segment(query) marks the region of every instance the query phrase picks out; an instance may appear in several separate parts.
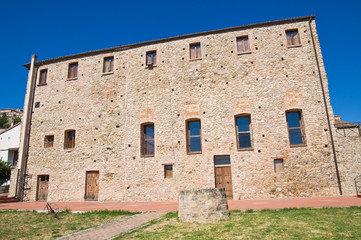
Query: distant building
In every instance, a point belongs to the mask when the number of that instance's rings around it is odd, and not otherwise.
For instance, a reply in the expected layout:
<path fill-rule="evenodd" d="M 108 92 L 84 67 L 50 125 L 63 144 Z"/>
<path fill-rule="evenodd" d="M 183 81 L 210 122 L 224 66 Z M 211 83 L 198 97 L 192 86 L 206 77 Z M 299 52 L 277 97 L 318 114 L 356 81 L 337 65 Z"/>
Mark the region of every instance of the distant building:
<path fill-rule="evenodd" d="M 20 137 L 21 123 L 17 123 L 11 127 L 1 132 L 0 133 L 0 160 L 7 162 L 10 162 L 14 167 L 17 163 L 18 159 L 18 152 L 20 140 Z"/>
<path fill-rule="evenodd" d="M 8 117 L 10 126 L 12 126 L 16 123 L 14 123 L 14 118 L 16 117 L 20 117 L 22 120 L 23 114 L 23 110 L 21 109 L 13 109 L 10 108 L 6 109 L 0 110 L 0 117 L 5 113 L 7 116 Z"/>

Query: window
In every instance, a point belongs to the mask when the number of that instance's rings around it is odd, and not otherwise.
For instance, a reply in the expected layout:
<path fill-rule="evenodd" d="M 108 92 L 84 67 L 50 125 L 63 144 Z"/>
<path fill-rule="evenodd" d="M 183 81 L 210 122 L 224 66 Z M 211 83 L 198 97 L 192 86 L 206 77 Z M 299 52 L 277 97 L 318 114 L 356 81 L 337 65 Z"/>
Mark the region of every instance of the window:
<path fill-rule="evenodd" d="M 54 143 L 54 135 L 47 135 L 46 137 L 45 135 L 44 142 L 44 148 L 52 148 Z"/>
<path fill-rule="evenodd" d="M 192 120 L 186 122 L 187 134 L 187 152 L 190 153 L 201 153 L 201 125 L 200 120 Z"/>
<path fill-rule="evenodd" d="M 164 165 L 164 178 L 173 178 L 173 165 Z"/>
<path fill-rule="evenodd" d="M 237 144 L 238 149 L 240 150 L 244 149 L 248 149 L 252 148 L 251 134 L 250 127 L 250 116 L 239 116 L 235 118 L 236 124 Z"/>
<path fill-rule="evenodd" d="M 39 85 L 45 85 L 47 82 L 47 69 L 44 69 L 40 71 Z"/>
<path fill-rule="evenodd" d="M 248 52 L 250 51 L 249 42 L 248 36 L 241 36 L 243 37 L 239 37 L 236 39 L 237 43 L 237 49 L 238 53 Z"/>
<path fill-rule="evenodd" d="M 103 69 L 103 73 L 112 73 L 114 68 L 114 57 L 106 57 L 105 59 L 104 57 Z"/>
<path fill-rule="evenodd" d="M 200 43 L 192 43 L 194 44 L 190 44 L 190 59 L 200 59 L 201 57 L 201 47 Z"/>
<path fill-rule="evenodd" d="M 286 112 L 286 114 L 288 129 L 290 144 L 291 145 L 301 145 L 305 144 L 304 129 L 303 131 L 302 116 L 301 111 L 288 111 L 290 112 Z"/>
<path fill-rule="evenodd" d="M 68 75 L 68 79 L 70 79 L 77 78 L 78 74 L 78 64 L 76 61 L 75 63 L 71 63 L 69 64 Z"/>
<path fill-rule="evenodd" d="M 150 51 L 146 53 L 146 65 L 149 66 L 156 65 L 156 51 Z"/>
<path fill-rule="evenodd" d="M 75 139 L 76 131 L 74 130 L 67 130 L 65 131 L 64 140 L 64 149 L 76 148 L 75 147 Z"/>
<path fill-rule="evenodd" d="M 154 148 L 154 124 L 150 123 L 152 124 L 146 124 L 142 125 L 142 144 L 141 149 L 143 157 L 144 156 L 154 156 L 155 149 Z"/>
<path fill-rule="evenodd" d="M 293 29 L 291 30 L 286 30 L 287 44 L 289 46 L 296 46 L 301 44 L 300 42 L 299 33 L 298 35 L 298 31 L 297 29 Z"/>
<path fill-rule="evenodd" d="M 279 172 L 284 172 L 283 161 L 283 159 L 274 159 L 274 172 L 278 173 Z"/>

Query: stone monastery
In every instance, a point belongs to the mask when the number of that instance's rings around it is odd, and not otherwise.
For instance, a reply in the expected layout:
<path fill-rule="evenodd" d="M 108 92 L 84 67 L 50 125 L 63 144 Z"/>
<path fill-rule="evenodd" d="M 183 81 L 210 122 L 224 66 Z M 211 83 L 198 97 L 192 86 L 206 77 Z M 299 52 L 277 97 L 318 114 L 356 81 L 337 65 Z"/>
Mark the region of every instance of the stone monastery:
<path fill-rule="evenodd" d="M 39 61 L 34 54 L 31 63 L 25 65 L 29 70 L 28 82 L 24 108 L 24 116 L 18 165 L 12 172 L 10 195 L 17 196 L 22 200 L 39 201 L 156 201 L 177 200 L 180 191 L 184 190 L 214 187 L 225 188 L 228 199 L 325 196 L 344 194 L 354 194 L 354 178 L 359 175 L 361 142 L 359 136 L 339 136 L 329 97 L 328 84 L 315 23 L 315 16 L 303 17 L 222 29 L 121 46 Z"/>

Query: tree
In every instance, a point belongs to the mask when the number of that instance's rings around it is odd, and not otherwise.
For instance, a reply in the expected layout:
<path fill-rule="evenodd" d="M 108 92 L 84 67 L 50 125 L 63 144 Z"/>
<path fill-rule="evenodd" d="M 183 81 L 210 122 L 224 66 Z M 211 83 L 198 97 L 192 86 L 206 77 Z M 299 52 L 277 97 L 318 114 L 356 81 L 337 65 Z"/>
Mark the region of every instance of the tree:
<path fill-rule="evenodd" d="M 21 122 L 21 116 L 15 116 L 13 119 L 13 124 L 17 124 L 17 123 Z"/>
<path fill-rule="evenodd" d="M 1 183 L 6 181 L 10 179 L 11 168 L 11 164 L 9 162 L 5 162 L 0 159 L 0 181 Z"/>
<path fill-rule="evenodd" d="M 0 118 L 0 128 L 5 128 L 9 127 L 9 120 L 6 114 L 4 112 Z"/>

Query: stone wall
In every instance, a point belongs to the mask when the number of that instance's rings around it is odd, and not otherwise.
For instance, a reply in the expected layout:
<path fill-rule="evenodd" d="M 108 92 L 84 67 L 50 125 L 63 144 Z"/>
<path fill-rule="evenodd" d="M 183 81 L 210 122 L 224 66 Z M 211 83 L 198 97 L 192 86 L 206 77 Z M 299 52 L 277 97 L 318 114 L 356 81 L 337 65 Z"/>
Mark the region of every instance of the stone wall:
<path fill-rule="evenodd" d="M 178 215 L 180 220 L 186 222 L 196 222 L 203 223 L 216 222 L 220 220 L 224 220 L 229 218 L 229 213 L 225 190 L 224 188 L 207 188 L 209 189 L 188 190 L 180 192 L 178 201 L 179 205 Z"/>
<path fill-rule="evenodd" d="M 86 171 L 99 170 L 99 201 L 155 201 L 176 200 L 180 190 L 207 188 L 215 188 L 215 180 L 213 159 L 215 155 L 230 155 L 234 199 L 324 196 L 338 194 L 336 177 L 326 116 L 308 21 L 302 20 L 222 32 L 181 38 L 107 53 L 54 62 L 38 67 L 38 74 L 43 69 L 48 69 L 47 85 L 36 86 L 34 102 L 40 102 L 40 107 L 33 109 L 28 166 L 30 190 L 27 195 L 32 200 L 36 200 L 37 175 L 50 175 L 48 201 L 84 201 Z M 285 112 L 292 109 L 302 110 L 306 144 L 298 147 L 290 147 Z M 252 148 L 245 151 L 237 150 L 235 127 L 235 116 L 239 114 L 250 114 L 251 120 Z M 201 119 L 202 154 L 186 154 L 186 119 Z M 140 150 L 141 134 L 141 123 L 154 122 L 155 130 L 155 156 L 143 157 Z M 331 118 L 333 114 L 328 93 L 327 80 L 315 25 L 313 20 L 312 25 Z M 295 47 L 287 47 L 285 29 L 298 29 L 302 45 Z M 251 51 L 246 54 L 237 54 L 236 37 L 248 35 Z M 64 131 L 68 129 L 76 129 L 76 144 L 74 149 L 64 149 Z M 200 41 L 202 50 L 202 59 L 189 60 L 189 44 Z M 150 69 L 145 66 L 145 53 L 151 50 L 157 50 L 157 65 Z M 103 58 L 114 55 L 114 73 L 102 74 Z M 74 80 L 67 80 L 68 64 L 76 61 L 79 65 L 78 78 Z M 55 139 L 53 148 L 44 148 L 44 136 L 54 133 Z M 274 173 L 274 159 L 284 159 L 284 172 Z M 173 164 L 173 178 L 164 178 L 164 164 Z"/>

